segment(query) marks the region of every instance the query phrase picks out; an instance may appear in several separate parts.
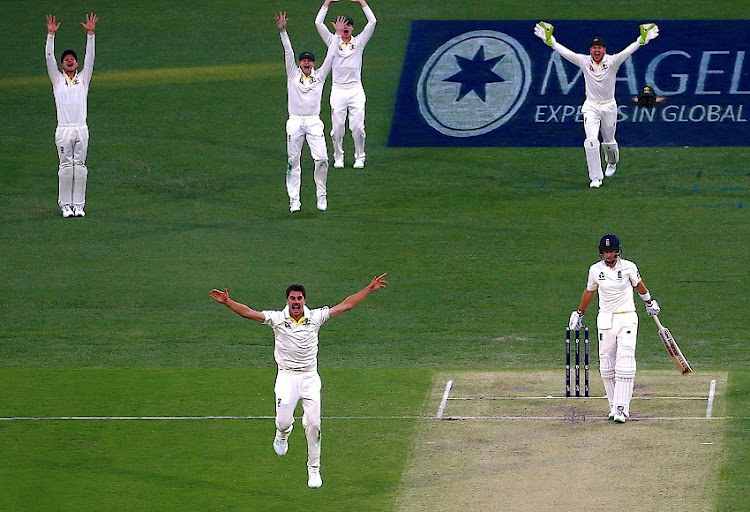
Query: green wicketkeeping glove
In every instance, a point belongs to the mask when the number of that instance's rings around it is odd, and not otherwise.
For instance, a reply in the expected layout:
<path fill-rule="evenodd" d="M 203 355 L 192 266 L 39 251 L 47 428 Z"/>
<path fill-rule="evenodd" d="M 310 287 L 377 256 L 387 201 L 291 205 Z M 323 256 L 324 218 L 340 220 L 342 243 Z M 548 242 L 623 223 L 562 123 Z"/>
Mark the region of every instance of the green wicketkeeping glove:
<path fill-rule="evenodd" d="M 642 46 L 646 44 L 650 41 L 655 38 L 659 35 L 659 29 L 657 25 L 653 23 L 647 24 L 640 24 L 640 36 L 638 40 L 639 44 Z"/>
<path fill-rule="evenodd" d="M 543 21 L 540 21 L 535 27 L 534 34 L 545 42 L 548 46 L 552 46 L 556 41 L 552 34 L 554 30 L 554 26 L 553 25 Z"/>

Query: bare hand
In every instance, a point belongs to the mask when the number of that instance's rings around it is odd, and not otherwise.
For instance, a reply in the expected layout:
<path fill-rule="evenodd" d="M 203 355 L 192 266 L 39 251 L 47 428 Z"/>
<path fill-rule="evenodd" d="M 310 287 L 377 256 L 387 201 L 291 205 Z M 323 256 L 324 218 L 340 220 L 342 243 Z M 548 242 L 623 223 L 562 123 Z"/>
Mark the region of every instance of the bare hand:
<path fill-rule="evenodd" d="M 286 27 L 287 23 L 287 16 L 285 12 L 278 12 L 280 13 L 274 15 L 274 18 L 280 31 L 284 31 Z"/>
<path fill-rule="evenodd" d="M 369 286 L 372 291 L 387 287 L 388 282 L 383 279 L 387 276 L 387 273 L 382 274 L 382 275 L 374 277 Z"/>
<path fill-rule="evenodd" d="M 53 15 L 47 15 L 46 18 L 47 25 L 47 29 L 49 34 L 55 34 L 55 33 L 58 29 L 60 25 L 60 24 L 56 22 L 56 17 Z"/>
<path fill-rule="evenodd" d="M 210 296 L 216 301 L 220 303 L 225 303 L 229 300 L 229 296 L 226 287 L 223 291 L 216 289 L 210 290 Z"/>
<path fill-rule="evenodd" d="M 336 35 L 341 36 L 343 33 L 344 27 L 345 27 L 347 23 L 346 21 L 346 17 L 342 16 L 338 16 L 335 22 L 331 22 L 334 28 Z"/>
<path fill-rule="evenodd" d="M 87 30 L 89 34 L 94 34 L 95 26 L 98 21 L 98 16 L 92 12 L 86 15 L 86 22 L 81 22 L 81 25 Z"/>

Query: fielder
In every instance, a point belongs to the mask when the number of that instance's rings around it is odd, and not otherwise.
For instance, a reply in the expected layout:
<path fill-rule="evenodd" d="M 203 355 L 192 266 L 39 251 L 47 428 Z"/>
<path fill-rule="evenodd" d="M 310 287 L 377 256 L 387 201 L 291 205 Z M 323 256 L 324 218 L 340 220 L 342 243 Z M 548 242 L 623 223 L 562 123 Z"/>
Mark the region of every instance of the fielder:
<path fill-rule="evenodd" d="M 95 54 L 95 26 L 99 18 L 95 13 L 86 14 L 86 22 L 81 24 L 87 32 L 87 36 L 84 66 L 80 73 L 76 72 L 79 65 L 75 51 L 69 49 L 62 52 L 61 61 L 62 71 L 58 70 L 54 47 L 55 34 L 60 25 L 54 15 L 47 15 L 46 19 L 48 32 L 45 49 L 47 69 L 52 84 L 56 107 L 58 124 L 55 133 L 55 142 L 59 159 L 58 179 L 59 185 L 58 203 L 64 218 L 85 216 L 84 209 L 88 169 L 85 165 L 89 140 L 89 130 L 87 124 L 87 98 L 93 73 Z"/>
<path fill-rule="evenodd" d="M 354 22 L 352 18 L 345 16 L 345 26 L 340 29 L 334 24 L 335 34 L 330 33 L 324 22 L 330 3 L 337 0 L 325 0 L 316 17 L 315 24 L 320 36 L 328 47 L 335 46 L 336 52 L 333 67 L 333 81 L 330 96 L 332 127 L 331 135 L 334 155 L 334 168 L 344 168 L 344 155 L 343 142 L 347 113 L 349 117 L 349 126 L 354 142 L 354 161 L 353 168 L 364 169 L 366 156 L 365 149 L 365 111 L 366 97 L 361 78 L 362 70 L 363 52 L 375 29 L 377 19 L 365 0 L 350 0 L 360 4 L 368 22 L 358 36 L 353 36 Z"/>
<path fill-rule="evenodd" d="M 281 311 L 256 311 L 229 298 L 227 290 L 212 289 L 210 294 L 213 299 L 224 304 L 240 316 L 268 325 L 274 330 L 274 357 L 278 367 L 278 372 L 274 388 L 276 409 L 276 432 L 272 446 L 278 455 L 284 456 L 288 449 L 288 439 L 294 424 L 294 409 L 301 400 L 303 409 L 302 424 L 306 434 L 308 450 L 308 487 L 317 489 L 323 485 L 320 470 L 321 448 L 321 381 L 317 371 L 318 333 L 323 323 L 329 319 L 354 308 L 371 293 L 387 286 L 386 273 L 373 278 L 370 284 L 332 308 L 326 306 L 310 310 L 306 305 L 306 292 L 304 286 L 296 283 L 288 287 L 286 293 L 286 307 Z"/>
<path fill-rule="evenodd" d="M 301 210 L 300 192 L 301 184 L 301 151 L 306 139 L 314 162 L 314 177 L 317 199 L 317 208 L 324 212 L 327 208 L 327 191 L 328 157 L 324 133 L 324 125 L 320 118 L 321 101 L 324 84 L 333 62 L 333 52 L 329 50 L 323 63 L 318 70 L 314 69 L 315 57 L 311 52 L 305 51 L 299 54 L 299 66 L 296 62 L 290 39 L 286 30 L 287 20 L 286 13 L 280 11 L 275 17 L 283 46 L 287 80 L 288 104 L 288 119 L 286 123 L 287 147 L 287 162 L 286 185 L 290 203 L 290 213 Z"/>
<path fill-rule="evenodd" d="M 638 325 L 638 320 L 631 288 L 635 288 L 644 302 L 647 314 L 651 316 L 660 314 L 660 306 L 651 296 L 642 279 L 635 263 L 621 258 L 622 250 L 619 240 L 615 235 L 607 234 L 599 241 L 599 253 L 601 260 L 590 267 L 588 273 L 588 281 L 577 310 L 571 313 L 569 323 L 570 330 L 583 329 L 582 317 L 598 289 L 599 295 L 599 303 L 597 321 L 600 371 L 610 408 L 609 418 L 618 423 L 624 423 L 629 416 L 636 369 L 635 355 Z"/>
<path fill-rule="evenodd" d="M 615 137 L 618 109 L 615 99 L 616 76 L 620 67 L 639 47 L 643 46 L 659 35 L 658 26 L 652 23 L 640 25 L 640 37 L 619 53 L 612 55 L 606 54 L 606 43 L 602 38 L 596 37 L 591 40 L 589 55 L 575 53 L 556 41 L 553 35 L 554 26 L 542 21 L 535 26 L 533 33 L 564 58 L 581 69 L 584 77 L 586 98 L 581 111 L 584 117 L 584 128 L 586 136 L 584 146 L 591 188 L 599 188 L 605 176 L 610 177 L 614 175 L 619 158 L 619 148 Z M 604 150 L 604 158 L 607 163 L 606 172 L 602 174 L 600 147 Z M 602 144 L 598 137 L 601 131 Z"/>

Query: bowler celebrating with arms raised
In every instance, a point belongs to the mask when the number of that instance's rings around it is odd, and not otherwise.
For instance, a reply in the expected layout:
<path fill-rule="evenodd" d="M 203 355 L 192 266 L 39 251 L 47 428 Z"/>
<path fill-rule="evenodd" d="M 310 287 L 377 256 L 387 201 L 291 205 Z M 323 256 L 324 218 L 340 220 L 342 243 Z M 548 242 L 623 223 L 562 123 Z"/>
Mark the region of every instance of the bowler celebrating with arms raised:
<path fill-rule="evenodd" d="M 640 37 L 619 53 L 611 55 L 606 53 L 606 44 L 602 38 L 598 37 L 593 38 L 590 44 L 589 55 L 575 53 L 556 41 L 553 35 L 554 25 L 541 21 L 535 27 L 533 33 L 564 58 L 581 69 L 584 77 L 586 99 L 581 110 L 584 118 L 584 128 L 586 136 L 584 146 L 591 188 L 599 188 L 605 175 L 609 177 L 614 175 L 619 158 L 619 148 L 615 138 L 615 134 L 618 112 L 615 96 L 616 75 L 620 67 L 639 47 L 644 45 L 659 35 L 659 28 L 653 23 L 640 25 Z M 599 136 L 601 131 L 602 141 L 601 145 L 607 164 L 606 173 L 602 173 Z"/>
<path fill-rule="evenodd" d="M 288 449 L 288 439 L 294 424 L 294 411 L 298 402 L 302 402 L 303 412 L 302 425 L 305 430 L 308 449 L 308 487 L 318 488 L 323 484 L 320 472 L 321 440 L 321 381 L 317 370 L 318 332 L 324 322 L 355 307 L 371 293 L 387 286 L 386 273 L 373 278 L 370 284 L 332 308 L 326 306 L 310 310 L 306 305 L 306 289 L 300 284 L 289 285 L 286 292 L 286 307 L 280 311 L 257 311 L 229 298 L 227 290 L 212 289 L 210 294 L 213 299 L 225 305 L 240 316 L 270 326 L 274 332 L 274 355 L 278 368 L 276 382 L 274 387 L 276 410 L 276 434 L 272 445 L 278 455 L 284 456 Z"/>

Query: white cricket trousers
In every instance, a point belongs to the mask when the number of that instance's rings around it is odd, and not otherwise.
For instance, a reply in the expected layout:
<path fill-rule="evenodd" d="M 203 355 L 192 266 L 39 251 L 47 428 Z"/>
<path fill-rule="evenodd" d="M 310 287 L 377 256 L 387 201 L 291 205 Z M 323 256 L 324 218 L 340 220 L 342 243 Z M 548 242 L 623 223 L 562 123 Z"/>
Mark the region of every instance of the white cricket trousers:
<path fill-rule="evenodd" d="M 89 141 L 89 128 L 85 125 L 77 125 L 75 126 L 57 126 L 55 133 L 55 142 L 59 159 L 58 180 L 59 184 L 58 203 L 60 207 L 67 205 L 84 207 L 88 170 L 85 164 Z"/>
<path fill-rule="evenodd" d="M 274 389 L 276 400 L 276 428 L 280 431 L 288 434 L 294 422 L 294 412 L 298 402 L 302 401 L 303 413 L 303 426 L 306 434 L 308 450 L 308 467 L 320 467 L 321 449 L 321 381 L 319 375 L 316 371 L 300 372 L 302 371 L 278 370 Z"/>
<path fill-rule="evenodd" d="M 632 397 L 636 370 L 636 357 L 635 359 L 638 325 L 638 316 L 636 312 L 610 314 L 606 313 L 600 313 L 597 318 L 599 359 L 600 363 L 600 371 L 609 403 L 611 412 L 615 412 L 618 406 L 623 406 L 625 414 L 629 416 L 629 408 Z"/>
<path fill-rule="evenodd" d="M 326 187 L 328 171 L 328 158 L 324 132 L 324 126 L 319 116 L 290 116 L 286 123 L 288 163 L 286 177 L 287 192 L 291 202 L 300 201 L 301 175 L 301 152 L 306 139 L 315 165 L 314 176 L 317 196 L 327 195 Z"/>
<path fill-rule="evenodd" d="M 586 137 L 584 142 L 589 176 L 590 180 L 601 180 L 605 177 L 602 172 L 599 136 L 601 132 L 601 143 L 615 143 L 615 135 L 617 119 L 617 105 L 615 100 L 603 101 L 594 101 L 586 100 L 581 109 Z"/>
<path fill-rule="evenodd" d="M 330 99 L 332 126 L 331 136 L 333 145 L 334 162 L 343 161 L 344 157 L 343 141 L 345 130 L 345 124 L 348 113 L 349 119 L 349 126 L 354 142 L 354 158 L 364 160 L 366 156 L 365 151 L 365 113 L 366 95 L 362 83 L 344 87 L 333 84 L 331 90 Z"/>

